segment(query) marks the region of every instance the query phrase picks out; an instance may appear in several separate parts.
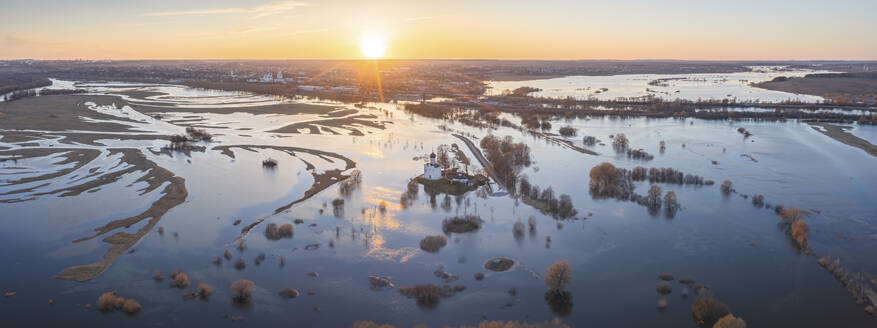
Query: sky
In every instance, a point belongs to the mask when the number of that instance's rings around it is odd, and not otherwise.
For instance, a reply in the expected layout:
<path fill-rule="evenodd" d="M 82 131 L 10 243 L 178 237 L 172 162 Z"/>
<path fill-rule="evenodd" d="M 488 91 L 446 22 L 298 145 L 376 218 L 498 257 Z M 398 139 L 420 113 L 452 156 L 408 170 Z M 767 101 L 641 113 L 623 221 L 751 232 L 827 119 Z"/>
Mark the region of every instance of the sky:
<path fill-rule="evenodd" d="M 414 59 L 635 59 L 750 60 L 817 60 L 822 59 L 877 60 L 877 0 L 788 1 L 772 0 L 616 0 L 612 1 L 564 0 L 518 1 L 411 0 L 403 1 L 304 0 L 296 1 L 250 0 L 238 1 L 164 0 L 3 0 L 0 4 L 0 59 L 354 59 L 363 57 L 359 41 L 363 35 L 380 35 L 387 43 L 385 58 Z"/>

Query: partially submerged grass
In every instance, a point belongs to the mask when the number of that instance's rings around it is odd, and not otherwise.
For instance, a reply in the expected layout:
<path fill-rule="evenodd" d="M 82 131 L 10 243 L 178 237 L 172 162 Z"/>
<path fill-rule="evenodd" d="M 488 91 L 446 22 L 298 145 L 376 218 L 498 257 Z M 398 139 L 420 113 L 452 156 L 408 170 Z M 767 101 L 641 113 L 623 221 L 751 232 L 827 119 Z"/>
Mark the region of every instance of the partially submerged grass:
<path fill-rule="evenodd" d="M 488 260 L 484 265 L 485 269 L 492 270 L 490 271 L 500 272 L 508 270 L 516 263 L 512 260 L 507 258 L 498 257 Z"/>
<path fill-rule="evenodd" d="M 420 248 L 425 251 L 432 253 L 438 252 L 440 248 L 444 247 L 447 243 L 447 238 L 440 235 L 434 236 L 428 236 L 422 239 L 420 243 Z"/>
<path fill-rule="evenodd" d="M 457 216 L 443 220 L 442 223 L 442 229 L 445 234 L 458 233 L 465 233 L 475 231 L 480 229 L 482 221 L 480 217 L 473 215 L 466 215 L 464 216 Z"/>

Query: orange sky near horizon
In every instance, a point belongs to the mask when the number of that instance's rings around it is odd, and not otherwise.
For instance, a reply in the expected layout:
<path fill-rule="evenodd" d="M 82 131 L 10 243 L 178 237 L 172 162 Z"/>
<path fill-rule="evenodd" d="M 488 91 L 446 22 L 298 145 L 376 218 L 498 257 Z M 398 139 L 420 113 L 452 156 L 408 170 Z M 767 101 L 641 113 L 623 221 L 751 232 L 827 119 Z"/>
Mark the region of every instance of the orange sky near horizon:
<path fill-rule="evenodd" d="M 388 44 L 385 58 L 414 59 L 609 59 L 782 60 L 832 59 L 877 60 L 877 22 L 870 13 L 877 12 L 877 2 L 860 0 L 800 1 L 791 6 L 780 1 L 739 1 L 732 6 L 720 1 L 679 0 L 662 3 L 640 0 L 621 1 L 610 3 L 598 1 L 544 1 L 539 3 L 506 1 L 449 1 L 441 2 L 411 1 L 400 3 L 389 1 L 356 2 L 343 0 L 315 2 L 289 1 L 194 1 L 182 3 L 163 0 L 138 3 L 102 1 L 69 2 L 49 0 L 10 4 L 0 12 L 0 59 L 363 59 L 358 43 L 362 34 L 377 33 L 385 36 Z"/>

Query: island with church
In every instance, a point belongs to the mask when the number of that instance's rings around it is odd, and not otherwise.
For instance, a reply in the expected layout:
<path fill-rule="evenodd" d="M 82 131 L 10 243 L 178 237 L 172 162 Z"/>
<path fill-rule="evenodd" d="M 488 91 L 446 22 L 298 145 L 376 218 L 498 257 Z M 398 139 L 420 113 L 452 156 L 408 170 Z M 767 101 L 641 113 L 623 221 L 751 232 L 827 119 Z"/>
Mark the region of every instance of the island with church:
<path fill-rule="evenodd" d="M 413 180 L 424 185 L 425 190 L 432 193 L 435 192 L 456 195 L 460 195 L 478 188 L 478 187 L 489 183 L 489 179 L 483 174 L 479 174 L 471 175 L 466 172 L 462 172 L 457 168 L 445 168 L 436 161 L 436 155 L 434 152 L 429 155 L 429 162 L 423 164 L 423 173 Z"/>

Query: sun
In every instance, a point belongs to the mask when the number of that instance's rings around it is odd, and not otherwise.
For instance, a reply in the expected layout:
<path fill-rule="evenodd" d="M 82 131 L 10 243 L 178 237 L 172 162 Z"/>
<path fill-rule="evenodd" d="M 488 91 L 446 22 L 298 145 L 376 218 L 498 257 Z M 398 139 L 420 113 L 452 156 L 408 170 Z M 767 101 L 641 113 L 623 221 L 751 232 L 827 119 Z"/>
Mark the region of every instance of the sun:
<path fill-rule="evenodd" d="M 386 37 L 380 34 L 374 33 L 370 34 L 365 34 L 360 37 L 360 49 L 362 53 L 366 58 L 373 59 L 378 59 L 383 57 L 386 51 L 387 47 L 387 42 Z"/>

